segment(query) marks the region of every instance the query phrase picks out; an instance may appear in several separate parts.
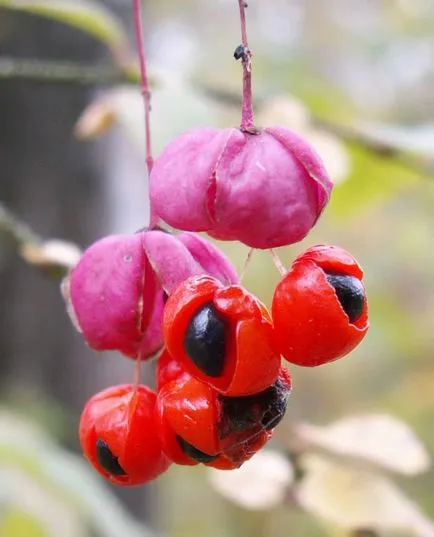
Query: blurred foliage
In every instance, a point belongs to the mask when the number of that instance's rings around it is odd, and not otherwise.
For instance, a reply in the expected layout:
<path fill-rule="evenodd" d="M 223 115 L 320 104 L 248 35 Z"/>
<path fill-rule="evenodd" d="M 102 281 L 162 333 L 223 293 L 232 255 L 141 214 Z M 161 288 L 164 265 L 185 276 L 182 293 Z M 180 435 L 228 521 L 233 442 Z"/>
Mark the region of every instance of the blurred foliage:
<path fill-rule="evenodd" d="M 121 535 L 128 537 L 146 537 L 148 530 L 133 520 L 81 457 L 63 450 L 40 426 L 17 412 L 13 413 L 3 407 L 0 412 L 0 536 L 5 537 L 49 537 L 53 536 L 74 537 L 91 535 L 93 531 L 102 537 L 113 537 Z M 52 413 L 44 413 L 45 420 L 52 421 Z"/>
<path fill-rule="evenodd" d="M 57 0 L 53 1 L 41 0 L 32 1 L 22 0 L 0 0 L 0 7 L 37 15 L 60 23 L 67 24 L 94 37 L 102 42 L 112 50 L 115 58 L 121 61 L 128 47 L 128 38 L 124 28 L 120 21 L 102 3 L 85 0 Z"/>
<path fill-rule="evenodd" d="M 307 240 L 279 252 L 287 267 L 300 250 L 316 242 L 338 243 L 353 253 L 364 264 L 370 307 L 371 329 L 364 343 L 346 360 L 312 371 L 293 368 L 294 387 L 290 409 L 274 446 L 286 446 L 294 433 L 293 425 L 302 421 L 324 423 L 350 414 L 377 412 L 391 414 L 409 424 L 434 454 L 433 350 L 432 309 L 434 296 L 432 242 L 434 191 L 432 175 L 434 50 L 432 44 L 434 5 L 431 0 L 372 1 L 368 3 L 340 0 L 320 3 L 316 0 L 253 2 L 249 9 L 249 35 L 254 54 L 255 90 L 262 98 L 259 114 L 262 123 L 279 114 L 314 142 L 322 127 L 314 124 L 317 118 L 358 129 L 350 141 L 333 130 L 327 133 L 333 144 L 318 144 L 318 151 L 336 165 L 336 152 L 330 156 L 331 146 L 344 151 L 347 161 L 327 212 Z M 202 469 L 174 468 L 159 481 L 162 508 L 161 525 L 164 532 L 174 536 L 278 536 L 289 528 L 298 536 L 342 535 L 336 526 L 342 526 L 345 534 L 357 524 L 373 525 L 380 533 L 394 528 L 425 537 L 432 535 L 431 523 L 386 476 L 345 465 L 333 434 L 337 458 L 307 458 L 298 504 L 320 518 L 312 517 L 295 508 L 293 500 L 264 512 L 245 513 L 242 506 L 231 505 L 210 487 Z M 0 416 L 0 536 L 34 537 L 56 535 L 84 536 L 95 530 L 102 536 L 145 535 L 145 530 L 130 518 L 81 459 L 60 449 L 42 430 L 5 411 Z M 147 4 L 150 49 L 159 85 L 155 93 L 153 123 L 156 153 L 174 136 L 186 128 L 207 123 L 224 126 L 237 124 L 239 113 L 235 105 L 205 93 L 203 87 L 239 94 L 240 67 L 229 58 L 239 39 L 235 0 L 208 3 L 192 0 L 179 4 L 166 0 Z M 121 68 L 131 52 L 127 32 L 108 10 L 93 2 L 3 2 L 0 6 L 30 11 L 74 26 L 107 44 Z M 143 130 L 139 89 L 116 87 L 91 102 L 76 127 L 81 139 L 97 138 L 117 123 L 141 150 Z M 267 252 L 255 252 L 243 283 L 269 305 L 278 275 Z M 401 485 L 429 516 L 434 518 L 433 470 Z M 221 245 L 241 270 L 248 250 L 237 244 Z M 349 436 L 363 452 L 364 432 Z M 386 429 L 381 432 L 395 441 L 398 455 L 402 439 Z M 285 98 L 273 112 L 269 107 L 277 95 Z M 136 76 L 130 64 L 124 75 L 131 80 Z M 402 152 L 412 157 L 414 166 L 401 160 Z M 20 408 L 29 418 L 38 408 Z M 47 420 L 54 425 L 59 418 L 55 411 Z M 389 467 L 397 461 L 391 445 Z M 17 409 L 23 401 L 14 400 L 9 405 Z M 369 511 L 357 510 L 368 502 Z"/>

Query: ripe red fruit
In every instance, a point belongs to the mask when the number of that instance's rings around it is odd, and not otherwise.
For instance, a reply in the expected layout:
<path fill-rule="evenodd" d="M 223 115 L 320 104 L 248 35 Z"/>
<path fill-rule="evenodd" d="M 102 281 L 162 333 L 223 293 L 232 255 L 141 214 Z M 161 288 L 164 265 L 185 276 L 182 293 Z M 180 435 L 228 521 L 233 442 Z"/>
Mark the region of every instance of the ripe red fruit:
<path fill-rule="evenodd" d="M 282 367 L 278 378 L 272 386 L 257 394 L 241 397 L 227 397 L 219 394 L 209 386 L 192 377 L 185 377 L 166 384 L 158 394 L 157 409 L 164 452 L 173 462 L 186 465 L 194 465 L 200 463 L 227 469 L 237 467 L 254 454 L 271 436 L 271 432 L 285 415 L 288 396 L 291 390 L 291 379 L 287 371 Z"/>
<path fill-rule="evenodd" d="M 190 374 L 209 384 L 219 392 L 232 396 L 239 396 L 252 394 L 262 391 L 275 382 L 279 371 L 281 359 L 279 354 L 275 349 L 273 337 L 273 327 L 270 316 L 264 305 L 254 296 L 238 285 L 224 286 L 216 279 L 208 276 L 187 278 L 170 296 L 165 306 L 163 322 L 165 343 L 169 352 L 181 365 Z"/>
<path fill-rule="evenodd" d="M 368 330 L 368 306 L 365 290 L 362 282 L 363 272 L 355 259 L 341 247 L 320 245 L 310 248 L 296 259 L 291 269 L 278 285 L 273 296 L 272 311 L 277 345 L 284 358 L 290 362 L 302 366 L 318 366 L 345 356 L 360 343 Z"/>
<path fill-rule="evenodd" d="M 157 391 L 158 393 L 167 383 L 183 378 L 191 377 L 183 368 L 178 361 L 173 358 L 165 348 L 164 348 L 161 354 L 158 358 L 156 369 L 156 380 Z"/>
<path fill-rule="evenodd" d="M 174 228 L 191 231 L 205 231 L 217 238 L 224 240 L 238 240 L 252 247 L 266 249 L 294 243 L 304 238 L 316 222 L 328 201 L 332 185 L 320 158 L 308 142 L 298 135 L 281 127 L 266 127 L 253 133 L 234 128 L 230 129 L 201 128 L 184 133 L 170 143 L 155 162 L 150 178 L 150 189 L 151 203 L 155 213 Z"/>
<path fill-rule="evenodd" d="M 155 413 L 156 393 L 141 384 L 136 389 L 131 385 L 126 384 L 108 388 L 93 396 L 87 403 L 82 413 L 79 428 L 79 437 L 84 455 L 98 472 L 112 483 L 123 486 L 139 485 L 153 480 L 169 467 L 170 462 L 162 451 L 161 440 Z"/>
<path fill-rule="evenodd" d="M 134 359 L 139 356 L 144 359 L 154 355 L 163 346 L 162 320 L 165 294 L 169 293 L 185 279 L 194 274 L 210 273 L 227 285 L 238 281 L 235 269 L 227 258 L 214 246 L 194 234 L 186 233 L 175 236 L 158 230 L 145 230 L 135 234 L 109 236 L 94 243 L 88 248 L 63 284 L 63 290 L 68 309 L 76 327 L 81 332 L 90 347 L 98 351 L 116 350 Z"/>

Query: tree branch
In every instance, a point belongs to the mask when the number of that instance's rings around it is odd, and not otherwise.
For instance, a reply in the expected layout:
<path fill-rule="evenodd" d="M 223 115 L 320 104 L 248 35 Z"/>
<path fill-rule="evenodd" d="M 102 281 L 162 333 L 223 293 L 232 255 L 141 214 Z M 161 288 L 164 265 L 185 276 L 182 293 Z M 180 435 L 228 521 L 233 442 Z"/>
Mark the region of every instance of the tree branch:
<path fill-rule="evenodd" d="M 50 83 L 61 83 L 83 85 L 110 85 L 128 82 L 133 83 L 137 83 L 139 78 L 137 71 L 131 68 L 124 70 L 115 65 L 85 65 L 78 63 L 70 62 L 48 61 L 8 58 L 10 57 L 0 57 L 0 80 L 13 80 L 32 81 Z"/>
<path fill-rule="evenodd" d="M 357 129 L 357 128 L 337 123 L 317 117 L 312 117 L 312 123 L 327 132 L 333 134 L 340 139 L 345 142 L 356 145 L 374 154 L 375 156 L 390 160 L 394 160 L 411 170 L 422 175 L 434 176 L 434 158 L 426 158 L 406 152 L 390 143 L 382 142 Z M 240 101 L 239 96 L 231 92 L 202 85 L 199 84 L 202 91 L 211 98 L 232 106 L 238 106 Z M 255 99 L 256 108 L 260 109 L 264 105 L 265 99 L 261 98 Z"/>
<path fill-rule="evenodd" d="M 350 537 L 379 537 L 379 534 L 373 530 L 365 529 L 354 530 L 350 535 Z"/>
<path fill-rule="evenodd" d="M 354 127 L 347 126 L 318 118 L 313 118 L 313 123 L 320 128 L 334 135 L 344 141 L 358 146 L 373 153 L 378 157 L 395 160 L 404 166 L 414 171 L 423 175 L 434 175 L 434 159 L 426 158 L 408 153 L 390 143 L 383 142 L 370 136 Z"/>
<path fill-rule="evenodd" d="M 0 203 L 0 231 L 6 234 L 11 241 L 13 242 L 14 246 L 18 248 L 26 244 L 31 244 L 39 247 L 43 242 L 42 238 L 35 233 L 33 231 L 28 225 L 19 219 L 8 209 L 4 205 Z"/>
<path fill-rule="evenodd" d="M 30 265 L 37 267 L 41 269 L 52 278 L 59 279 L 63 277 L 77 262 L 80 257 L 81 253 L 80 249 L 74 244 L 61 240 L 45 240 L 37 234 L 23 221 L 1 203 L 0 204 L 0 233 L 4 234 L 11 242 L 22 258 Z"/>
<path fill-rule="evenodd" d="M 0 57 L 0 80 L 12 80 L 33 81 L 49 83 L 62 83 L 84 85 L 99 85 L 132 84 L 138 85 L 140 81 L 140 74 L 139 69 L 131 65 L 124 68 L 115 65 L 109 66 L 84 65 L 80 63 L 31 60 Z M 382 142 L 353 127 L 336 123 L 317 117 L 313 117 L 312 122 L 322 129 L 336 136 L 345 142 L 353 144 L 366 150 L 378 157 L 395 161 L 413 171 L 425 176 L 434 176 L 434 158 L 424 157 L 408 153 L 390 143 Z M 199 85 L 199 89 L 210 98 L 230 105 L 239 106 L 241 97 L 231 92 Z M 255 102 L 257 108 L 264 104 L 264 99 L 256 97 Z M 155 87 L 155 80 L 150 81 Z"/>

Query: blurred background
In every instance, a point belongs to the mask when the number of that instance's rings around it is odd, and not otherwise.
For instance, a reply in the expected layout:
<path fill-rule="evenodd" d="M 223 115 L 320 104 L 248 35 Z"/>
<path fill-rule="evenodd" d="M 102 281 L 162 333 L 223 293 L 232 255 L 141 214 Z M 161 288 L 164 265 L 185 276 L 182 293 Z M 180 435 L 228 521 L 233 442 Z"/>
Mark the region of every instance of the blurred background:
<path fill-rule="evenodd" d="M 83 404 L 96 390 L 132 379 L 134 364 L 116 353 L 96 354 L 88 349 L 69 321 L 60 292 L 58 266 L 74 261 L 77 250 L 112 232 L 134 232 L 148 221 L 147 179 L 143 157 L 142 105 L 137 85 L 131 1 L 92 2 L 67 0 L 0 1 L 0 452 L 0 537 L 97 536 L 247 537 L 294 535 L 298 537 L 407 535 L 434 536 L 434 474 L 428 461 L 434 452 L 434 279 L 434 3 L 430 0 L 261 0 L 250 0 L 247 14 L 249 42 L 252 52 L 257 124 L 282 124 L 304 134 L 320 152 L 336 185 L 329 208 L 304 243 L 278 250 L 285 266 L 305 247 L 320 242 L 340 244 L 363 264 L 370 307 L 371 328 L 363 344 L 346 359 L 314 370 L 291 367 L 294 388 L 286 417 L 270 449 L 271 459 L 258 460 L 239 478 L 220 472 L 218 477 L 202 468 L 171 468 L 156 484 L 122 491 L 104 483 L 79 455 L 77 424 Z M 199 125 L 233 126 L 239 122 L 241 67 L 232 57 L 240 38 L 237 0 L 143 1 L 144 27 L 153 91 L 152 124 L 155 156 L 179 132 Z M 269 306 L 279 275 L 267 252 L 255 252 L 243 283 Z M 248 249 L 237 244 L 220 244 L 241 271 Z M 28 247 L 40 238 L 66 241 L 49 252 Z M 143 370 L 143 381 L 154 382 L 151 365 Z"/>

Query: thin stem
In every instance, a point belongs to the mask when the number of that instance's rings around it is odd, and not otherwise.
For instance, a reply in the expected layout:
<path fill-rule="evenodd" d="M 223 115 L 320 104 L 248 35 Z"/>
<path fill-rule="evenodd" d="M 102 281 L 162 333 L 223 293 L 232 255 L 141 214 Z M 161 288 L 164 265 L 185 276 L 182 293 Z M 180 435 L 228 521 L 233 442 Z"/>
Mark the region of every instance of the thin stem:
<path fill-rule="evenodd" d="M 244 277 L 249 266 L 254 252 L 254 248 L 250 248 L 249 250 L 245 261 L 239 277 L 240 283 L 241 283 Z"/>
<path fill-rule="evenodd" d="M 277 269 L 283 277 L 287 274 L 287 270 L 279 257 L 277 253 L 274 249 L 270 249 L 269 251 L 273 260 L 273 262 Z"/>
<path fill-rule="evenodd" d="M 151 136 L 150 121 L 150 116 L 151 104 L 150 106 L 151 95 L 147 70 L 145 49 L 143 37 L 143 29 L 141 13 L 141 7 L 140 0 L 133 0 L 134 17 L 136 38 L 137 43 L 140 69 L 141 83 L 141 89 L 144 102 L 145 124 L 146 161 L 148 172 L 150 175 L 153 165 Z"/>
<path fill-rule="evenodd" d="M 243 73 L 243 86 L 242 109 L 241 130 L 247 132 L 255 133 L 254 117 L 252 99 L 252 78 L 251 59 L 252 55 L 248 45 L 247 36 L 245 11 L 247 4 L 245 0 L 238 0 L 239 5 L 241 28 L 242 46 L 243 44 L 244 52 L 242 57 Z"/>
<path fill-rule="evenodd" d="M 134 394 L 136 393 L 141 381 L 141 369 L 142 359 L 142 355 L 139 351 L 139 353 L 136 359 L 134 371 L 134 381 L 133 379 Z"/>

